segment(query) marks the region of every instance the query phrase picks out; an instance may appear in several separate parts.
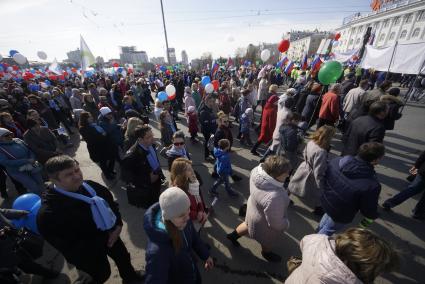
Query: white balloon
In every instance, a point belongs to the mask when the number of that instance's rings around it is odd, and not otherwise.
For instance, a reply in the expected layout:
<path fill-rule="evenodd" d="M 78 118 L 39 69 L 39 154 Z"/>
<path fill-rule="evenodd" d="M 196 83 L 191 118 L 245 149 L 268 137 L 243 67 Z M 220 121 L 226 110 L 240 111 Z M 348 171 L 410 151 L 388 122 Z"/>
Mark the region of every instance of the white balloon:
<path fill-rule="evenodd" d="M 127 75 L 127 73 L 124 69 L 121 73 L 123 77 L 126 77 Z"/>
<path fill-rule="evenodd" d="M 266 61 L 270 58 L 270 51 L 267 49 L 266 49 L 262 51 L 261 54 L 261 60 L 265 62 Z"/>
<path fill-rule="evenodd" d="M 168 85 L 165 90 L 167 94 L 168 97 L 169 95 L 169 97 L 174 95 L 176 92 L 176 88 L 172 85 Z"/>
<path fill-rule="evenodd" d="M 45 60 L 47 59 L 47 54 L 43 51 L 39 51 L 38 50 L 37 55 L 40 59 Z"/>
<path fill-rule="evenodd" d="M 27 61 L 26 57 L 19 53 L 15 53 L 13 56 L 14 61 L 18 64 L 21 65 L 25 64 Z"/>
<path fill-rule="evenodd" d="M 214 86 L 210 83 L 208 83 L 205 87 L 205 89 L 206 93 L 210 94 L 211 93 L 214 91 Z"/>
<path fill-rule="evenodd" d="M 8 72 L 12 72 L 13 71 L 13 67 L 10 66 L 6 69 Z"/>

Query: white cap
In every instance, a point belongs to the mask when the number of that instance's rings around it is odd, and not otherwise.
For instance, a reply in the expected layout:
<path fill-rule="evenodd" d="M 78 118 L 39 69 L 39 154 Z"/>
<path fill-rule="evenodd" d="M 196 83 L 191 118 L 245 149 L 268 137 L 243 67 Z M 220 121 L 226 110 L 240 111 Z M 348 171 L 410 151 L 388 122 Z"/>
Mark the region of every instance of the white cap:
<path fill-rule="evenodd" d="M 103 108 L 99 108 L 101 109 L 99 110 L 102 116 L 106 116 L 108 114 L 112 112 L 110 108 L 108 107 L 101 107 Z"/>

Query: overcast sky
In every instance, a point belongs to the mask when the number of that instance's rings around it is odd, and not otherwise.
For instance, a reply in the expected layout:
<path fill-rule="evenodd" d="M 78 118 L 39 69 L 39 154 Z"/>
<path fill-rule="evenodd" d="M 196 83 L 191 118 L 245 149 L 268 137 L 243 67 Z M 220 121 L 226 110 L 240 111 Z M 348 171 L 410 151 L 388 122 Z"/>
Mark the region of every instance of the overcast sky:
<path fill-rule="evenodd" d="M 137 49 L 146 51 L 149 57 L 165 56 L 165 42 L 161 15 L 160 0 L 120 0 L 116 1 L 96 0 L 0 0 L 0 16 L 2 24 L 0 35 L 0 54 L 6 57 L 11 49 L 15 49 L 31 60 L 37 60 L 36 51 L 46 51 L 49 61 L 55 57 L 59 60 L 66 59 L 66 52 L 79 47 L 79 34 L 83 36 L 94 56 L 102 56 L 106 60 L 119 57 L 119 46 L 134 45 Z M 340 25 L 343 18 L 358 11 L 365 12 L 370 11 L 370 0 L 305 0 L 301 1 L 287 0 L 215 0 L 211 1 L 199 0 L 163 0 L 169 47 L 175 47 L 178 61 L 183 48 L 187 51 L 189 59 L 198 57 L 204 52 L 212 52 L 214 58 L 221 56 L 227 57 L 234 54 L 237 47 L 245 47 L 250 43 L 257 44 L 261 42 L 278 42 L 283 34 L 293 29 L 313 29 L 330 30 Z"/>

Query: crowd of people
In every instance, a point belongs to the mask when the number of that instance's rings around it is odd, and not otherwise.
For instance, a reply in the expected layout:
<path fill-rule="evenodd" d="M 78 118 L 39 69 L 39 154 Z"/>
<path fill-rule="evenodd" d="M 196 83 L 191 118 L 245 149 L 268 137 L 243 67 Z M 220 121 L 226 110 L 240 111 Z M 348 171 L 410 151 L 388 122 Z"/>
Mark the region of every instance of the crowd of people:
<path fill-rule="evenodd" d="M 2 199 L 8 199 L 12 188 L 7 188 L 6 177 L 11 180 L 18 195 L 30 192 L 41 196 L 42 202 L 36 219 L 40 235 L 80 271 L 89 275 L 88 283 L 105 283 L 111 274 L 108 256 L 113 259 L 124 283 L 201 283 L 197 262 L 198 258 L 206 270 L 214 269 L 211 245 L 202 240 L 201 229 L 210 216 L 211 206 L 206 203 L 203 193 L 222 199 L 221 184 L 230 198 L 238 198 L 241 194 L 231 186 L 243 179 L 232 170 L 234 159 L 233 145 L 237 139 L 241 147 L 249 147 L 252 158 L 260 160 L 249 176 L 249 197 L 239 212 L 246 219 L 224 238 L 235 247 L 240 247 L 238 238 L 248 236 L 261 244 L 261 257 L 270 262 L 282 262 L 282 257 L 272 250 L 283 232 L 290 228 L 291 221 L 288 215 L 292 195 L 311 209 L 311 214 L 321 217 L 317 230 L 304 237 L 300 244 L 302 259 L 288 259 L 288 277 L 284 283 L 372 283 L 376 277 L 397 267 L 398 255 L 395 248 L 382 237 L 367 229 L 378 216 L 378 202 L 381 186 L 374 169 L 385 154 L 384 138 L 386 131 L 394 129 L 395 121 L 401 118 L 400 108 L 404 105 L 399 89 L 388 80 L 375 82 L 369 71 L 359 72 L 348 65 L 340 81 L 325 87 L 316 79 L 317 73 L 295 67 L 291 74 L 283 74 L 272 68 L 221 69 L 217 72 L 191 70 L 168 73 L 153 70 L 147 73 L 130 73 L 125 76 L 98 72 L 83 80 L 73 73 L 65 81 L 42 85 L 38 78 L 19 82 L 12 80 L 2 81 L 0 88 L 0 190 Z M 124 183 L 130 204 L 147 209 L 144 214 L 143 227 L 148 238 L 145 271 L 136 270 L 131 263 L 130 254 L 120 237 L 123 224 L 118 206 L 109 188 L 84 178 L 77 161 L 66 154 L 73 146 L 70 138 L 79 135 L 84 140 L 91 160 L 98 165 L 107 180 L 120 180 Z M 412 182 L 407 189 L 384 202 L 383 208 L 388 210 L 424 190 L 425 151 L 411 169 Z M 211 185 L 205 184 L 202 177 L 192 165 L 187 140 L 194 144 L 202 142 L 205 161 L 214 164 L 211 176 L 217 180 Z M 53 278 L 58 273 L 41 266 L 28 270 L 22 264 L 24 260 L 11 260 L 1 267 L 20 267 L 23 271 Z M 330 159 L 329 153 L 336 130 L 343 134 L 343 149 L 340 157 Z M 220 84 L 213 92 L 208 92 L 200 79 L 204 76 L 210 76 Z M 425 220 L 425 194 L 414 210 L 413 218 Z M 177 91 L 171 99 L 161 100 L 156 95 L 171 84 Z M 359 225 L 352 222 L 359 211 L 363 217 Z M 152 128 L 158 129 L 161 136 L 156 138 Z M 167 167 L 161 167 L 161 159 L 166 159 Z M 185 123 L 188 133 L 179 130 Z M 289 87 L 281 94 L 282 84 Z M 6 273 L 1 273 L 0 279 L 6 279 Z M 167 181 L 165 170 L 171 174 Z"/>

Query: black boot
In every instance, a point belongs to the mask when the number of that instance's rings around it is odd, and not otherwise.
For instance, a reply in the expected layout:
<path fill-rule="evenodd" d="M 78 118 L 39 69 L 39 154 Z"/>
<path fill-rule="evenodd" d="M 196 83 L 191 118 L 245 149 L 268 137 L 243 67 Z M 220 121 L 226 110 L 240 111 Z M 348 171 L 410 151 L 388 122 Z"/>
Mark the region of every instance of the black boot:
<path fill-rule="evenodd" d="M 227 239 L 229 239 L 235 247 L 240 247 L 240 243 L 236 240 L 240 238 L 240 237 L 236 231 L 235 229 L 232 233 L 226 235 Z"/>
<path fill-rule="evenodd" d="M 277 262 L 275 263 L 281 262 L 281 256 L 278 255 L 272 252 L 266 252 L 262 251 L 261 253 L 262 255 L 267 261 L 272 262 Z"/>
<path fill-rule="evenodd" d="M 258 140 L 254 145 L 251 150 L 251 153 L 256 156 L 260 156 L 259 155 L 257 151 L 257 149 L 261 143 L 262 142 L 258 142 Z"/>

